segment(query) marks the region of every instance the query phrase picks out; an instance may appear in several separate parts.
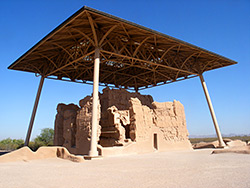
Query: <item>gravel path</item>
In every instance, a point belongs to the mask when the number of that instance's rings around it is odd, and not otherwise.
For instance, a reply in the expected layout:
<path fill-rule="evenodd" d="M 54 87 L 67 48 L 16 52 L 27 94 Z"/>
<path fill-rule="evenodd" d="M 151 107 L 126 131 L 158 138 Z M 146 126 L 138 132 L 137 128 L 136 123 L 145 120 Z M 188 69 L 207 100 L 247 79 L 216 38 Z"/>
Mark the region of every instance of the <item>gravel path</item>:
<path fill-rule="evenodd" d="M 110 157 L 77 163 L 61 159 L 55 159 L 36 160 L 25 162 L 20 162 L 0 163 L 0 188 L 42 188 L 46 187 L 74 188 L 79 187 L 104 188 L 127 188 L 156 187 L 163 188 L 168 187 L 173 188 L 177 187 L 186 188 L 198 188 L 214 187 L 218 188 L 239 187 L 245 188 L 250 187 L 250 155 L 244 154 L 235 154 L 231 153 L 221 154 L 210 154 L 212 150 L 195 150 L 197 151 L 167 152 L 159 152 L 148 154 Z"/>

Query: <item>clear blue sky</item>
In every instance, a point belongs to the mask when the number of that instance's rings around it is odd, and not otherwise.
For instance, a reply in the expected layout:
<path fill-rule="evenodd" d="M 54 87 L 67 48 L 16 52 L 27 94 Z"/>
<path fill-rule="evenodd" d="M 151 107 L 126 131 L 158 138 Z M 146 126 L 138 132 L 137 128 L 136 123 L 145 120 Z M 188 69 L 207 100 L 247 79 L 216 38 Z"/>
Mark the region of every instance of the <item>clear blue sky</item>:
<path fill-rule="evenodd" d="M 250 134 L 250 6 L 250 0 L 178 0 L 174 1 L 168 0 L 128 0 L 124 1 L 110 0 L 67 0 L 0 0 L 0 114 L 0 139 L 9 137 L 14 138 L 25 138 L 30 117 L 39 81 L 33 74 L 19 71 L 6 70 L 8 66 L 34 45 L 42 38 L 84 5 L 100 10 L 119 17 L 142 25 L 177 38 L 237 61 L 238 65 L 223 68 L 207 72 L 204 75 L 212 100 L 220 127 L 223 134 Z M 152 95 L 155 101 L 160 102 L 178 100 L 184 104 L 188 128 L 190 135 L 210 135 L 215 133 L 202 88 L 198 77 L 188 80 L 145 90 L 141 93 Z M 61 81 L 45 80 L 44 85 L 32 135 L 33 139 L 44 128 L 49 127 L 53 128 L 57 104 L 61 102 L 66 103 L 77 103 L 81 99 L 92 92 L 91 86 L 72 83 L 66 83 Z"/>

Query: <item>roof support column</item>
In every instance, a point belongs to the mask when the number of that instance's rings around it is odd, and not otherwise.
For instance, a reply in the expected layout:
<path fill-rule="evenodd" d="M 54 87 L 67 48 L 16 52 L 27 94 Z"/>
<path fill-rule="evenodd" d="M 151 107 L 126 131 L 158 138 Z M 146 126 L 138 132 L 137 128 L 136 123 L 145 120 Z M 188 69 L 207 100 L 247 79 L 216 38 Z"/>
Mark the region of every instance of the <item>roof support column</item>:
<path fill-rule="evenodd" d="M 90 157 L 94 157 L 98 156 L 97 145 L 97 128 L 99 123 L 98 120 L 98 94 L 99 80 L 99 76 L 100 58 L 100 49 L 97 47 L 96 46 L 95 53 L 94 67 L 93 86 L 93 90 L 92 109 L 92 122 L 91 135 L 91 139 L 89 155 Z"/>
<path fill-rule="evenodd" d="M 216 132 L 219 143 L 219 147 L 223 148 L 224 147 L 226 146 L 222 138 L 218 123 L 216 118 L 212 103 L 209 95 L 207 87 L 202 74 L 199 75 L 202 86 L 205 94 L 208 105 L 212 118 Z"/>
<path fill-rule="evenodd" d="M 37 93 L 33 109 L 29 125 L 26 137 L 24 146 L 28 146 L 30 140 L 30 136 L 32 131 L 33 126 L 36 113 L 40 97 L 44 81 L 45 77 L 43 76 L 41 76 L 41 77 Z"/>

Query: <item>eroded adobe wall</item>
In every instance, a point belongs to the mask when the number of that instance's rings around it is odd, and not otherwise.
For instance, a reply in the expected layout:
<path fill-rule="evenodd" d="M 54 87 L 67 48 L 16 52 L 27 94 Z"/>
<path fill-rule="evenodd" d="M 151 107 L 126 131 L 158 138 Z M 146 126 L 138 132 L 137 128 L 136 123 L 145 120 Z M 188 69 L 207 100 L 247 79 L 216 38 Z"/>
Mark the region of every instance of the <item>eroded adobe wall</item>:
<path fill-rule="evenodd" d="M 99 95 L 101 104 L 101 119 L 100 124 L 102 128 L 102 132 L 100 140 L 100 144 L 105 147 L 112 146 L 122 146 L 127 145 L 125 144 L 131 140 L 135 141 L 135 133 L 131 125 L 130 118 L 131 120 L 130 108 L 131 104 L 128 102 L 132 98 L 138 98 L 138 101 L 148 107 L 152 109 L 153 98 L 149 95 L 142 95 L 139 93 L 131 93 L 124 89 L 109 89 L 108 87 L 103 90 L 103 93 Z"/>
<path fill-rule="evenodd" d="M 152 103 L 153 107 L 153 114 L 154 114 L 153 118 L 153 122 L 156 127 L 158 127 L 163 134 L 166 141 L 181 141 L 188 140 L 188 132 L 186 126 L 186 121 L 185 117 L 184 106 L 178 101 L 174 100 L 174 102 L 162 102 L 164 103 L 154 102 Z"/>
<path fill-rule="evenodd" d="M 129 115 L 129 111 L 127 110 L 119 110 L 114 106 L 112 106 L 107 109 L 108 124 L 105 125 L 107 126 L 102 127 L 101 131 L 100 144 L 100 145 L 105 147 L 116 146 L 123 146 L 125 142 L 126 136 L 126 127 L 129 126 L 130 122 Z"/>
<path fill-rule="evenodd" d="M 67 105 L 60 103 L 57 107 L 57 113 L 55 121 L 54 145 L 61 146 L 63 146 L 67 148 L 72 148 L 70 147 L 75 146 L 76 141 L 76 137 L 75 137 L 77 129 L 76 126 L 76 120 L 77 112 L 79 109 L 80 108 L 76 105 L 72 104 Z"/>
<path fill-rule="evenodd" d="M 92 97 L 90 96 L 86 96 L 85 98 L 79 101 L 80 108 L 77 112 L 76 121 L 77 130 L 76 135 L 76 153 L 85 155 L 89 153 L 90 147 L 92 119 Z M 101 127 L 102 126 L 98 125 L 97 130 L 97 141 L 99 141 L 99 137 L 101 133 Z M 98 104 L 98 123 L 100 120 L 100 104 Z"/>
<path fill-rule="evenodd" d="M 129 102 L 130 106 L 129 108 L 130 114 L 130 123 L 131 121 L 130 128 L 130 136 L 132 141 L 145 141 L 151 138 L 152 133 L 153 119 L 153 113 L 152 109 L 147 106 L 142 104 L 140 100 L 137 98 L 130 98 Z"/>
<path fill-rule="evenodd" d="M 107 87 L 108 88 L 103 89 L 103 93 L 99 95 L 101 103 L 102 109 L 107 109 L 112 106 L 117 106 L 115 107 L 119 110 L 128 110 L 130 106 L 129 102 L 130 98 L 137 98 L 142 102 L 140 103 L 147 106 L 150 108 L 152 108 L 152 104 L 153 100 L 152 96 L 148 95 L 141 95 L 140 93 L 136 92 L 131 93 L 124 89 L 111 89 Z"/>
<path fill-rule="evenodd" d="M 191 145 L 188 139 L 188 132 L 186 126 L 185 114 L 183 105 L 177 101 L 160 103 L 156 102 L 153 102 L 153 98 L 149 95 L 142 95 L 138 93 L 131 93 L 123 89 L 113 89 L 105 88 L 102 94 L 99 94 L 100 103 L 99 107 L 98 118 L 99 123 L 97 137 L 101 146 L 106 147 L 118 146 L 125 147 L 135 143 L 140 147 L 140 150 L 150 151 L 161 148 L 191 148 Z M 55 145 L 61 145 L 66 147 L 71 152 L 77 154 L 88 154 L 90 146 L 92 109 L 92 96 L 87 96 L 79 102 L 80 109 L 78 106 L 72 104 L 68 105 L 63 104 L 59 104 L 57 108 L 57 112 L 55 123 Z"/>
<path fill-rule="evenodd" d="M 71 153 L 77 154 L 81 154 L 83 155 L 88 154 L 90 146 L 91 130 L 92 107 L 92 96 L 87 96 L 79 102 L 80 109 L 77 105 L 71 104 L 67 105 L 60 103 L 57 107 L 57 113 L 55 121 L 55 126 L 54 145 L 66 147 Z M 99 124 L 97 131 L 97 137 L 98 139 L 101 133 L 101 128 Z M 98 114 L 98 122 L 100 119 L 100 105 L 98 105 L 99 109 Z"/>
<path fill-rule="evenodd" d="M 188 132 L 186 126 L 186 122 L 184 108 L 182 104 L 178 101 L 170 102 L 162 102 L 164 103 L 154 102 L 152 104 L 152 109 L 146 106 L 141 104 L 137 98 L 131 98 L 130 100 L 131 130 L 131 139 L 138 141 L 144 141 L 148 139 L 152 139 L 153 134 L 155 133 L 159 134 L 159 138 L 167 142 L 177 142 L 188 141 Z"/>
<path fill-rule="evenodd" d="M 119 110 L 129 110 L 130 105 L 129 102 L 130 98 L 138 98 L 141 102 L 142 104 L 152 108 L 152 104 L 153 100 L 152 96 L 148 95 L 142 95 L 138 93 L 131 93 L 124 89 L 109 89 L 108 87 L 104 89 L 103 88 L 103 93 L 99 95 L 100 99 L 101 107 L 101 111 L 102 115 L 101 122 L 102 127 L 105 127 L 110 125 L 108 118 L 108 113 L 107 109 L 113 106 L 114 106 Z"/>

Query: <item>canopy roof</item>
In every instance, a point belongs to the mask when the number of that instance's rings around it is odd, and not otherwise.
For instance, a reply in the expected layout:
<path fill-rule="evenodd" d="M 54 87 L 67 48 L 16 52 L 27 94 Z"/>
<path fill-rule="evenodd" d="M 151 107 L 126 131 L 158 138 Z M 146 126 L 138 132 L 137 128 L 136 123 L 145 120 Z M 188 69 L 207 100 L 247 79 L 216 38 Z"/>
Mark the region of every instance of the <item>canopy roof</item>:
<path fill-rule="evenodd" d="M 96 47 L 100 49 L 101 60 L 100 69 L 100 85 L 105 85 L 137 90 L 190 78 L 197 76 L 207 71 L 230 65 L 236 64 L 237 62 L 193 45 L 161 33 L 136 24 L 105 13 L 88 7 L 84 6 L 45 37 L 7 68 L 11 69 L 35 73 L 49 78 L 70 81 L 85 83 L 93 83 L 93 78 L 94 56 Z"/>

